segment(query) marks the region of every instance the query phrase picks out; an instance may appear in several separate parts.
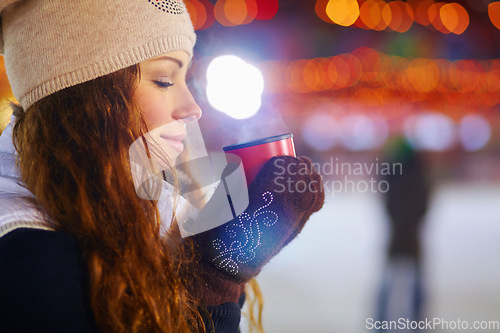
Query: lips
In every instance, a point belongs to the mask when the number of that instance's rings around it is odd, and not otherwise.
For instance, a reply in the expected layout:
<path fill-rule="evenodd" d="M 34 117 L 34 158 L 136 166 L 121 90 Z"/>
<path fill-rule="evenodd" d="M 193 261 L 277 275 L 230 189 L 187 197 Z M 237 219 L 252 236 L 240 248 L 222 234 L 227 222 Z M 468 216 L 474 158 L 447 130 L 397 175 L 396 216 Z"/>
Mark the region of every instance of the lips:
<path fill-rule="evenodd" d="M 183 141 L 186 137 L 186 133 L 182 133 L 180 134 L 173 135 L 169 134 L 160 134 L 160 137 L 167 140 Z"/>
<path fill-rule="evenodd" d="M 182 142 L 185 138 L 187 133 L 183 133 L 178 135 L 173 135 L 161 134 L 160 137 L 161 138 L 171 147 L 178 151 L 178 152 L 182 152 L 184 148 L 184 144 Z"/>

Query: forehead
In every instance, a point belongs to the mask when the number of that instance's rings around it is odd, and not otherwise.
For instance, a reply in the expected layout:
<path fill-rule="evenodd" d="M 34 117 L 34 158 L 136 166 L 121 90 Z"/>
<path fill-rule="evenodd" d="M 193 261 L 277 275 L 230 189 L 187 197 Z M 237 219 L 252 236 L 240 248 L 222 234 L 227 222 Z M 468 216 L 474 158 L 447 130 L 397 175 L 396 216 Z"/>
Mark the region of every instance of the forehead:
<path fill-rule="evenodd" d="M 184 51 L 174 51 L 166 53 L 165 53 L 155 57 L 147 60 L 142 63 L 145 64 L 160 64 L 166 62 L 170 62 L 177 63 L 179 66 L 181 68 L 188 65 L 189 61 L 190 61 L 190 57 L 188 53 Z"/>

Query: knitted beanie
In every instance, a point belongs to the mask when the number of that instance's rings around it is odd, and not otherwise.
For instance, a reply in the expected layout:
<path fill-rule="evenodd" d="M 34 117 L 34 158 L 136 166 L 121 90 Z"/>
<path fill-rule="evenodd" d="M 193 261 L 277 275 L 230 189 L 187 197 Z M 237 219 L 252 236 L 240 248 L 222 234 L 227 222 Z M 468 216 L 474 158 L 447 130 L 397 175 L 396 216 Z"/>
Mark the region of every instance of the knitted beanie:
<path fill-rule="evenodd" d="M 4 54 L 6 70 L 14 95 L 25 109 L 37 101 L 59 90 L 100 77 L 156 56 L 172 51 L 182 50 L 192 54 L 196 36 L 184 3 L 179 0 L 0 0 L 1 27 L 0 42 L 0 52 Z"/>

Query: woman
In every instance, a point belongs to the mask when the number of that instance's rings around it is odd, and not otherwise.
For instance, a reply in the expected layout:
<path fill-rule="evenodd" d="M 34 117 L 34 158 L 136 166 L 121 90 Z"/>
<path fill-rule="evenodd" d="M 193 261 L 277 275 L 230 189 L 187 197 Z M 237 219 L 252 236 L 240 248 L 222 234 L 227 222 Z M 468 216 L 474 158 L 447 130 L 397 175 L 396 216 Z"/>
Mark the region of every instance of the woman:
<path fill-rule="evenodd" d="M 188 238 L 180 237 L 174 213 L 167 218 L 159 210 L 162 200 L 147 200 L 139 196 L 134 185 L 128 148 L 138 139 L 147 138 L 150 131 L 171 123 L 165 159 L 170 162 L 181 149 L 186 124 L 200 118 L 201 112 L 188 89 L 185 80 L 195 40 L 193 28 L 183 3 L 178 0 L 91 1 L 85 0 L 10 0 L 0 2 L 2 26 L 2 49 L 12 89 L 21 106 L 0 138 L 0 324 L 5 332 L 184 332 L 201 331 L 234 332 L 238 330 L 245 284 L 256 275 L 267 261 L 296 236 L 312 213 L 320 209 L 324 198 L 319 177 L 307 159 L 285 158 L 289 173 L 287 180 L 315 182 L 306 193 L 278 193 L 272 181 L 277 165 L 270 160 L 249 188 L 250 205 L 244 214 L 225 225 Z M 300 164 L 306 165 L 307 173 L 292 171 Z M 172 224 L 167 235 L 160 232 L 165 224 Z M 222 252 L 222 244 L 230 243 L 230 251 Z M 247 247 L 245 241 L 250 234 L 253 246 Z M 266 214 L 277 217 L 271 221 Z"/>

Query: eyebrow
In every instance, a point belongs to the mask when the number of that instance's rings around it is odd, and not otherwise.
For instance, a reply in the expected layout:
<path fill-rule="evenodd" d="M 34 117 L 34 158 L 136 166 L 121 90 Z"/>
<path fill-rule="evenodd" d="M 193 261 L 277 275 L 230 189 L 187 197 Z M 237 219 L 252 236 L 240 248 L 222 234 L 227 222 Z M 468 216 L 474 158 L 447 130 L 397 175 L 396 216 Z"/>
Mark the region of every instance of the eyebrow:
<path fill-rule="evenodd" d="M 167 60 L 169 60 L 174 62 L 180 67 L 178 68 L 182 68 L 184 65 L 182 61 L 176 58 L 164 55 L 156 58 L 150 59 L 150 61 Z"/>

